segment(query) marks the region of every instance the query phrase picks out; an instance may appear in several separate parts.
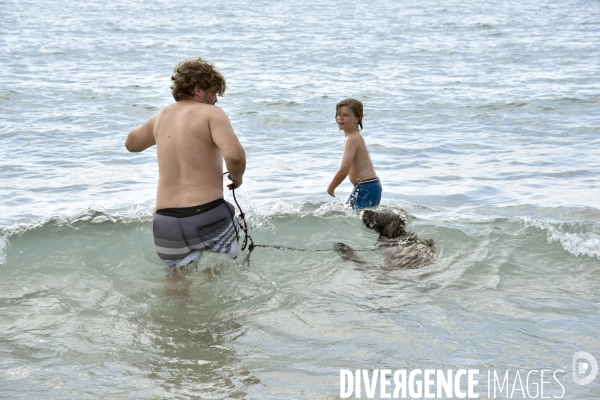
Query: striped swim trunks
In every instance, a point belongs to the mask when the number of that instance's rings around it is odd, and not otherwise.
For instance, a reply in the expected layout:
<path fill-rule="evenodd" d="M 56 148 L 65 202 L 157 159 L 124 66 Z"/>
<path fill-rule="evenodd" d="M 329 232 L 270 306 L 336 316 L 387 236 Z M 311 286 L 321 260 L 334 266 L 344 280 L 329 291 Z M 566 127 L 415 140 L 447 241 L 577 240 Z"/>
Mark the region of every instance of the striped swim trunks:
<path fill-rule="evenodd" d="M 200 251 L 210 251 L 228 254 L 232 259 L 237 257 L 237 245 L 239 228 L 234 206 L 221 198 L 199 206 L 180 208 L 168 208 L 157 210 L 153 222 L 154 243 L 157 254 L 168 266 L 182 266 L 188 263 L 199 259 Z"/>
<path fill-rule="evenodd" d="M 360 181 L 355 185 L 353 190 L 346 202 L 348 204 L 354 209 L 360 209 L 377 206 L 380 204 L 382 191 L 382 187 L 379 178 L 377 177 Z"/>

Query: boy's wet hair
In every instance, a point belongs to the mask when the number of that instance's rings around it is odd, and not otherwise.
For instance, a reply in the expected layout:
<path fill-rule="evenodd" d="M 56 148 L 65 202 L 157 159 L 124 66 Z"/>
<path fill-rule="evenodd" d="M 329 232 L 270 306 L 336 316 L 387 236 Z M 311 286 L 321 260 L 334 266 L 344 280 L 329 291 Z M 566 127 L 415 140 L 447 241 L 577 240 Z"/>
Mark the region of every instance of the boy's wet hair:
<path fill-rule="evenodd" d="M 361 101 L 351 98 L 347 98 L 337 103 L 336 108 L 336 119 L 339 112 L 340 107 L 347 107 L 353 112 L 354 116 L 359 118 L 358 124 L 361 130 L 363 129 L 362 119 L 363 117 L 363 104 Z"/>
<path fill-rule="evenodd" d="M 193 98 L 195 86 L 199 86 L 203 91 L 214 90 L 217 95 L 222 96 L 226 89 L 226 83 L 224 78 L 211 63 L 201 58 L 192 60 L 184 61 L 178 64 L 174 69 L 174 73 L 171 78 L 173 83 L 171 87 L 173 97 L 176 101 Z"/>

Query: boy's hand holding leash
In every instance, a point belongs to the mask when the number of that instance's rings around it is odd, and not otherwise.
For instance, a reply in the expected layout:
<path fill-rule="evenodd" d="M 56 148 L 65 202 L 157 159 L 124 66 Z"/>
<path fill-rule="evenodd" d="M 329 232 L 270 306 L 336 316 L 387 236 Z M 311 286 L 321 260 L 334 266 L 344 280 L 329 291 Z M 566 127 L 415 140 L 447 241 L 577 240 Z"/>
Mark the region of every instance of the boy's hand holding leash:
<path fill-rule="evenodd" d="M 228 184 L 227 187 L 231 190 L 235 189 L 241 186 L 243 180 L 241 179 L 243 178 L 239 178 L 230 174 L 228 174 L 228 179 L 232 181 L 232 183 Z"/>

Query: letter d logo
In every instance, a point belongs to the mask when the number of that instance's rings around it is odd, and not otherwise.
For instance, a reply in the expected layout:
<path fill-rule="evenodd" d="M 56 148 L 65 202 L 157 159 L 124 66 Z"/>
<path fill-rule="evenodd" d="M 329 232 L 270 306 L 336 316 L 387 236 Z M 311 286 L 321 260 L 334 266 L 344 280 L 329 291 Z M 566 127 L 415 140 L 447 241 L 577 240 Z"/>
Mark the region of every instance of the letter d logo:
<path fill-rule="evenodd" d="M 574 353 L 572 361 L 572 377 L 575 384 L 580 385 L 586 385 L 592 382 L 596 377 L 598 373 L 598 364 L 596 359 L 589 353 L 582 351 Z M 587 373 L 589 369 L 589 375 L 582 377 L 581 376 Z M 581 360 L 585 359 L 586 361 Z"/>

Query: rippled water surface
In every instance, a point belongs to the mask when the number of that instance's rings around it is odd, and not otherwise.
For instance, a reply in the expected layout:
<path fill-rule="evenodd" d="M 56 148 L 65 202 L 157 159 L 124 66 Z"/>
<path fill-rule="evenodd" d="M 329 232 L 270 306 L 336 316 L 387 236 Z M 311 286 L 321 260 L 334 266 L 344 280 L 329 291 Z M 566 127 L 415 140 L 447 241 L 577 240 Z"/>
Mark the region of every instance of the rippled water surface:
<path fill-rule="evenodd" d="M 576 351 L 587 351 L 600 360 L 600 162 L 600 1 L 507 1 L 499 3 L 440 1 L 168 2 L 164 1 L 54 2 L 0 0 L 0 274 L 0 398 L 338 398 L 340 369 L 480 369 L 480 398 L 487 398 L 486 371 L 558 370 L 566 399 L 594 399 L 600 397 L 600 377 L 586 387 L 573 384 L 571 359 Z M 237 192 L 255 242 L 310 250 L 305 251 L 257 248 L 244 266 L 247 250 L 232 264 L 210 256 L 186 274 L 168 278 L 153 248 L 151 224 L 157 175 L 155 149 L 132 155 L 123 148 L 126 133 L 171 102 L 170 75 L 177 62 L 199 56 L 212 61 L 227 79 L 227 94 L 217 104 L 227 112 L 249 158 L 244 184 Z M 361 250 L 371 249 L 378 236 L 361 225 L 359 213 L 342 208 L 352 185 L 343 182 L 332 199 L 325 191 L 341 160 L 343 137 L 334 124 L 335 103 L 350 95 L 365 103 L 364 134 L 384 189 L 382 205 L 406 216 L 409 230 L 436 241 L 437 262 L 415 271 L 386 271 L 343 262 L 331 248 L 339 241 Z M 376 265 L 384 257 L 377 251 L 360 252 Z M 549 385 L 546 396 L 561 396 L 559 385 Z"/>

